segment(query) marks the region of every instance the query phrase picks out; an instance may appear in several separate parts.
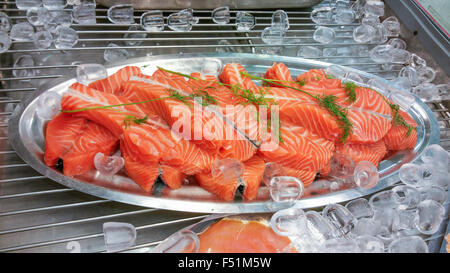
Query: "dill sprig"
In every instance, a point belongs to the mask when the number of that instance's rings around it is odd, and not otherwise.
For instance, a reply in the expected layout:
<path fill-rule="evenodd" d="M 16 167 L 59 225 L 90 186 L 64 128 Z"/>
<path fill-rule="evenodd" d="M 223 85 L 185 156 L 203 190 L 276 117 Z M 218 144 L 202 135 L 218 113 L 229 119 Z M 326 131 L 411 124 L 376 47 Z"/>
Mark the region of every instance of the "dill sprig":
<path fill-rule="evenodd" d="M 406 134 L 406 137 L 409 137 L 412 131 L 413 130 L 417 130 L 416 127 L 414 127 L 407 123 L 405 119 L 399 114 L 399 106 L 395 104 L 389 103 L 393 113 L 393 124 L 405 127 L 408 130 Z"/>
<path fill-rule="evenodd" d="M 301 86 L 304 86 L 306 83 L 307 82 L 303 79 L 301 79 L 298 81 L 295 82 Z"/>
<path fill-rule="evenodd" d="M 203 106 L 207 106 L 211 104 L 217 105 L 217 101 L 216 101 L 215 97 L 211 96 L 207 91 L 202 89 L 197 89 L 199 90 L 196 90 L 191 94 L 188 96 L 194 99 L 197 98 L 201 98 L 201 102 L 198 100 L 195 101 L 199 102 Z"/>
<path fill-rule="evenodd" d="M 350 103 L 354 103 L 356 100 L 356 94 L 355 90 L 358 86 L 355 83 L 351 82 L 346 82 L 344 85 L 344 86 L 348 99 L 347 99 Z"/>
<path fill-rule="evenodd" d="M 253 92 L 249 89 L 242 88 L 240 85 L 236 84 L 237 85 L 231 85 L 230 91 L 234 93 L 233 94 L 238 97 L 245 99 L 247 101 L 243 104 L 248 104 L 252 103 L 252 104 L 269 106 L 269 102 L 273 102 L 273 99 L 265 97 L 265 93 L 262 87 L 259 91 L 259 96 L 258 96 Z"/>
<path fill-rule="evenodd" d="M 143 118 L 139 118 L 132 115 L 126 115 L 124 121 L 123 121 L 125 129 L 126 128 L 127 128 L 132 124 L 130 123 L 134 123 L 138 125 L 139 125 L 146 122 L 148 118 L 148 117 L 146 114 Z"/>
<path fill-rule="evenodd" d="M 331 95 L 324 96 L 314 95 L 306 91 L 290 86 L 286 85 L 270 80 L 259 77 L 243 72 L 241 74 L 250 78 L 267 82 L 283 87 L 292 89 L 303 93 L 317 100 L 321 106 L 328 110 L 332 115 L 336 117 L 339 124 L 343 131 L 340 142 L 344 143 L 352 131 L 353 124 L 350 121 L 347 116 L 347 109 L 340 106 L 336 103 L 336 97 Z"/>

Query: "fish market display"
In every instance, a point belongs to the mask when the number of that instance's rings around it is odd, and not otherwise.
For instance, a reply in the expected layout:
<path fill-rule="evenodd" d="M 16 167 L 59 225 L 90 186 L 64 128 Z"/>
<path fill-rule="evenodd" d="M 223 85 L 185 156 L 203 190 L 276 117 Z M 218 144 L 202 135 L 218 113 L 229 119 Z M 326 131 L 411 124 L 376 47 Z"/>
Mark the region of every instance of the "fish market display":
<path fill-rule="evenodd" d="M 284 63 L 274 63 L 263 76 L 248 74 L 240 63 L 227 63 L 218 76 L 197 73 L 185 74 L 160 67 L 151 75 L 145 75 L 138 66 L 126 66 L 110 76 L 90 83 L 73 83 L 61 97 L 61 111 L 47 125 L 45 132 L 45 164 L 62 170 L 66 176 L 76 176 L 95 169 L 94 158 L 99 152 L 107 156 L 120 153 L 126 173 L 145 192 L 151 194 L 158 179 L 171 189 L 178 189 L 193 179 L 204 189 L 227 201 L 256 199 L 261 185 L 270 186 L 275 190 L 281 190 L 281 185 L 270 185 L 272 177 L 264 177 L 269 182 L 262 182 L 268 164 L 276 164 L 279 174 L 300 180 L 304 187 L 311 185 L 318 176 L 325 177 L 334 173 L 336 162 L 341 158 L 352 161 L 355 166 L 362 162 L 376 166 L 392 151 L 413 149 L 417 141 L 416 122 L 405 112 L 378 91 L 334 78 L 322 69 L 312 69 L 294 78 Z"/>

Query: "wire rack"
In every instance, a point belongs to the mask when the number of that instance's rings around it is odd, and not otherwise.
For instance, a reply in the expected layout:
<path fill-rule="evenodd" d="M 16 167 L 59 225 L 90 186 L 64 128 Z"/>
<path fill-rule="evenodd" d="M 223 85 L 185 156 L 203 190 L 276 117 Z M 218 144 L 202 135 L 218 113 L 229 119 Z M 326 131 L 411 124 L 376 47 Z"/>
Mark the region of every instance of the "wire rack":
<path fill-rule="evenodd" d="M 231 24 L 217 25 L 211 20 L 211 10 L 195 10 L 194 15 L 199 17 L 199 22 L 190 32 L 175 32 L 168 29 L 166 24 L 164 32 L 148 33 L 146 38 L 136 39 L 129 35 L 143 32 L 130 30 L 131 25 L 118 25 L 110 23 L 106 16 L 107 8 L 97 7 L 96 12 L 97 25 L 71 25 L 79 34 L 79 42 L 74 48 L 62 51 L 54 48 L 39 50 L 30 42 L 14 42 L 9 50 L 0 57 L 0 252 L 104 252 L 105 248 L 102 227 L 103 222 L 127 222 L 133 224 L 137 231 L 137 240 L 135 245 L 125 252 L 146 252 L 175 231 L 199 221 L 208 215 L 139 207 L 101 199 L 72 190 L 48 179 L 35 171 L 21 160 L 8 143 L 8 118 L 17 103 L 43 83 L 56 78 L 74 73 L 74 69 L 80 62 L 104 63 L 103 53 L 109 43 L 116 43 L 121 48 L 127 49 L 131 57 L 163 54 L 222 51 L 277 54 L 294 56 L 300 46 L 309 45 L 324 47 L 311 39 L 316 26 L 310 19 L 311 9 L 288 10 L 290 26 L 285 43 L 281 47 L 264 44 L 260 37 L 262 30 L 269 25 L 273 10 L 249 10 L 256 18 L 256 27 L 249 32 L 236 32 L 234 22 L 235 11 L 231 11 Z M 384 70 L 367 56 L 336 56 L 334 57 L 318 57 L 318 59 L 353 67 L 387 78 L 395 77 L 401 67 L 394 67 L 388 70 Z M 448 101 L 428 103 L 437 116 L 441 129 L 441 144 L 449 151 L 450 143 L 450 114 Z M 350 46 L 360 45 L 353 42 L 349 28 L 358 24 L 349 25 L 326 25 L 334 28 L 337 34 L 337 40 L 327 47 Z M 26 20 L 25 12 L 16 8 L 14 1 L 0 1 L 0 11 L 7 13 L 14 23 Z M 23 68 L 14 68 L 14 62 L 22 55 L 32 55 L 35 61 L 35 66 Z M 13 71 L 25 70 L 29 71 L 29 75 L 18 77 L 14 76 Z M 134 15 L 137 23 L 143 11 L 137 10 Z M 165 18 L 176 10 L 164 10 Z M 141 44 L 132 46 L 125 44 L 142 40 Z M 434 238 L 442 238 L 442 232 Z M 323 1 L 322 6 L 329 5 Z M 369 47 L 375 45 L 365 44 Z"/>

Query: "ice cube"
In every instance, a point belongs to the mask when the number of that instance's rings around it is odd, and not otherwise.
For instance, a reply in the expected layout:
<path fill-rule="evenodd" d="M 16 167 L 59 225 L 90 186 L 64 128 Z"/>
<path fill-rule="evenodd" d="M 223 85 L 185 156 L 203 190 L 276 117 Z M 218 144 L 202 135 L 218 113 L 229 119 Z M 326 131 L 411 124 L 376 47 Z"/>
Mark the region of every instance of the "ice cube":
<path fill-rule="evenodd" d="M 49 31 L 56 34 L 58 26 L 59 27 L 64 27 L 68 28 L 72 25 L 73 21 L 73 17 L 69 11 L 61 10 L 54 10 L 47 12 L 49 13 L 48 18 L 41 19 L 44 21 L 44 28 Z M 40 17 L 48 16 L 47 15 L 44 11 L 44 15 L 39 14 Z"/>
<path fill-rule="evenodd" d="M 368 0 L 364 6 L 364 9 L 367 14 L 370 14 L 375 16 L 382 17 L 384 14 L 384 4 L 382 1 L 374 0 Z"/>
<path fill-rule="evenodd" d="M 365 0 L 355 0 L 351 6 L 352 10 L 354 10 L 358 18 L 362 16 L 364 13 L 364 8 Z"/>
<path fill-rule="evenodd" d="M 315 253 L 319 252 L 320 246 L 320 240 L 318 240 L 310 234 L 308 233 L 300 233 L 302 234 L 298 234 L 291 236 L 290 237 L 292 242 L 290 246 L 290 247 L 294 247 L 298 252 L 303 253 Z"/>
<path fill-rule="evenodd" d="M 35 66 L 34 58 L 30 55 L 20 55 L 16 60 L 14 64 L 14 68 L 20 68 L 31 67 Z M 35 70 L 31 68 L 32 69 L 16 69 L 12 71 L 14 77 L 33 77 L 35 74 Z"/>
<path fill-rule="evenodd" d="M 210 75 L 217 76 L 220 74 L 222 67 L 222 63 L 218 60 L 208 60 L 208 59 L 203 62 L 201 70 L 201 73 L 205 75 Z"/>
<path fill-rule="evenodd" d="M 213 10 L 211 16 L 213 21 L 217 24 L 228 24 L 230 21 L 230 13 L 228 5 L 223 7 L 219 7 Z"/>
<path fill-rule="evenodd" d="M 94 0 L 82 1 L 80 5 L 74 5 L 72 11 L 73 18 L 76 23 L 81 24 L 96 24 L 96 14 L 95 10 L 96 4 Z"/>
<path fill-rule="evenodd" d="M 241 51 L 239 47 L 235 47 L 231 45 L 233 44 L 231 43 L 227 40 L 220 40 L 218 43 L 219 47 L 216 48 L 216 52 L 220 53 L 231 52 L 239 52 Z"/>
<path fill-rule="evenodd" d="M 422 58 L 414 53 L 412 53 L 410 59 L 409 63 L 411 67 L 417 68 L 421 67 L 425 67 L 426 65 L 426 60 Z"/>
<path fill-rule="evenodd" d="M 329 220 L 339 232 L 343 235 L 347 234 L 353 230 L 357 222 L 357 220 L 349 210 L 343 206 L 339 204 L 329 204 L 323 209 L 322 214 L 325 218 Z"/>
<path fill-rule="evenodd" d="M 398 212 L 396 209 L 386 208 L 382 208 L 384 209 L 379 209 L 375 210 L 374 216 L 373 219 L 381 225 L 382 229 L 381 228 L 382 231 L 378 236 L 383 239 L 388 239 L 392 238 L 396 236 L 396 233 L 399 229 L 399 224 L 400 220 Z"/>
<path fill-rule="evenodd" d="M 133 24 L 134 22 L 134 9 L 132 5 L 124 4 L 126 5 L 115 5 L 110 7 L 107 12 L 107 17 L 109 21 L 115 24 Z"/>
<path fill-rule="evenodd" d="M 232 158 L 226 158 L 222 159 L 216 159 L 213 164 L 213 166 L 211 170 L 211 174 L 215 177 L 222 175 L 225 180 L 237 179 L 238 178 L 243 174 L 244 170 L 244 164 L 239 160 Z"/>
<path fill-rule="evenodd" d="M 119 48 L 119 46 L 113 43 L 109 43 L 107 47 L 109 48 L 104 51 L 104 59 L 108 62 L 112 62 L 110 63 L 124 61 L 128 59 L 129 58 L 129 54 L 127 50 L 122 48 Z"/>
<path fill-rule="evenodd" d="M 369 54 L 371 59 L 375 62 L 378 63 L 382 63 L 391 62 L 392 51 L 394 48 L 390 45 L 378 45 L 370 50 Z"/>
<path fill-rule="evenodd" d="M 424 182 L 423 179 L 423 172 L 422 167 L 418 165 L 413 163 L 407 163 L 403 165 L 402 165 L 399 171 L 399 177 L 402 182 L 408 185 L 415 186 L 415 187 L 422 186 Z"/>
<path fill-rule="evenodd" d="M 439 227 L 445 216 L 445 208 L 439 203 L 433 200 L 424 200 L 418 204 L 417 209 L 417 214 L 415 220 L 415 224 L 418 231 L 423 234 L 428 235 L 434 234 L 438 231 Z"/>
<path fill-rule="evenodd" d="M 323 243 L 321 248 L 323 252 L 328 253 L 358 253 L 361 251 L 356 241 L 352 239 L 337 238 L 333 238 L 327 240 Z"/>
<path fill-rule="evenodd" d="M 442 101 L 443 100 L 450 100 L 450 84 L 448 83 L 444 84 L 440 84 L 436 85 L 437 90 L 438 88 L 439 95 Z"/>
<path fill-rule="evenodd" d="M 236 25 L 237 31 L 248 31 L 254 28 L 255 24 L 256 24 L 256 20 L 254 16 L 247 12 L 242 11 L 238 11 L 236 15 Z"/>
<path fill-rule="evenodd" d="M 436 75 L 436 71 L 432 68 L 427 66 L 422 66 L 424 67 L 420 67 L 417 69 L 418 79 L 419 83 L 428 83 L 432 82 L 435 79 Z"/>
<path fill-rule="evenodd" d="M 185 12 L 189 13 L 191 18 L 190 21 L 192 25 L 198 24 L 199 20 L 199 18 L 198 17 L 194 17 L 194 12 L 193 14 L 194 10 L 191 8 L 187 8 L 180 11 L 181 12 Z"/>
<path fill-rule="evenodd" d="M 404 49 L 405 50 L 407 46 L 405 41 L 399 38 L 394 38 L 390 39 L 387 43 L 388 44 L 395 48 L 402 49 Z"/>
<path fill-rule="evenodd" d="M 364 198 L 358 198 L 347 203 L 345 206 L 358 220 L 361 218 L 370 218 L 374 215 L 374 211 L 373 210 L 369 204 L 368 200 Z"/>
<path fill-rule="evenodd" d="M 286 173 L 282 166 L 280 164 L 273 162 L 269 162 L 265 164 L 265 169 L 263 175 L 262 182 L 264 185 L 269 186 L 270 184 L 271 179 L 276 176 L 286 176 Z"/>
<path fill-rule="evenodd" d="M 400 24 L 398 20 L 395 16 L 391 16 L 387 18 L 382 22 L 382 23 L 387 31 L 387 35 L 390 36 L 399 36 L 400 34 Z"/>
<path fill-rule="evenodd" d="M 44 10 L 48 12 L 49 11 L 45 8 L 41 8 L 43 7 L 39 8 L 31 8 L 27 10 L 26 16 L 29 23 L 35 26 L 42 26 L 44 23 L 40 17 L 39 16 L 39 11 L 40 9 Z"/>
<path fill-rule="evenodd" d="M 427 187 L 423 187 L 419 188 L 420 200 L 421 201 L 428 200 L 432 200 L 437 202 L 443 205 L 447 198 L 447 194 L 445 190 L 443 188 L 436 186 L 425 186 Z"/>
<path fill-rule="evenodd" d="M 375 194 L 370 197 L 369 202 L 370 206 L 375 210 L 380 210 L 393 209 L 397 207 L 398 205 L 397 198 L 396 200 L 395 193 L 391 190 L 384 190 L 386 191 L 382 191 Z"/>
<path fill-rule="evenodd" d="M 325 70 L 326 75 L 329 75 L 333 77 L 338 79 L 342 79 L 345 78 L 347 72 L 340 66 L 336 65 L 329 65 Z"/>
<path fill-rule="evenodd" d="M 76 69 L 77 81 L 83 84 L 87 85 L 92 82 L 102 79 L 107 78 L 107 71 L 105 67 L 103 65 L 94 63 L 89 63 L 85 64 L 82 64 L 78 65 Z"/>
<path fill-rule="evenodd" d="M 354 174 L 355 165 L 352 159 L 349 157 L 343 154 L 335 153 L 331 159 L 330 162 L 330 171 L 328 175 L 328 176 L 339 179 L 340 180 L 344 180 L 350 177 Z"/>
<path fill-rule="evenodd" d="M 60 111 L 61 107 L 61 102 L 62 96 L 59 94 L 55 92 L 51 91 L 47 91 L 39 96 L 37 103 L 36 114 L 41 118 L 45 120 L 50 120 Z"/>
<path fill-rule="evenodd" d="M 389 95 L 391 92 L 391 86 L 387 84 L 386 83 L 374 78 L 371 78 L 367 83 L 370 87 L 376 90 L 386 96 L 390 96 Z"/>
<path fill-rule="evenodd" d="M 332 22 L 332 13 L 330 8 L 328 7 L 321 7 L 319 8 L 314 8 L 314 9 L 311 13 L 310 17 L 313 22 L 319 25 L 324 24 L 331 24 Z"/>
<path fill-rule="evenodd" d="M 355 239 L 362 253 L 384 253 L 384 245 L 383 241 L 376 237 L 368 235 L 361 235 L 363 236 L 359 236 Z"/>
<path fill-rule="evenodd" d="M 406 77 L 409 81 L 412 87 L 418 86 L 419 82 L 417 70 L 414 67 L 410 66 L 404 66 L 400 71 L 398 76 L 401 77 Z"/>
<path fill-rule="evenodd" d="M 35 33 L 35 30 L 33 26 L 27 22 L 21 22 L 23 23 L 18 23 L 13 25 L 10 32 L 10 37 L 12 40 L 19 41 L 31 41 L 34 33 Z"/>
<path fill-rule="evenodd" d="M 335 18 L 336 23 L 341 24 L 349 24 L 353 23 L 356 17 L 356 15 L 354 11 L 352 9 L 348 8 L 337 8 L 335 12 L 336 15 Z"/>
<path fill-rule="evenodd" d="M 176 12 L 178 13 L 173 13 L 168 16 L 167 21 L 168 27 L 174 31 L 190 31 L 192 28 L 192 22 L 191 24 L 192 17 L 190 13 L 186 12 Z"/>
<path fill-rule="evenodd" d="M 415 229 L 415 219 L 417 212 L 415 209 L 412 209 L 408 210 L 398 210 L 399 218 L 399 224 L 398 226 L 399 230 L 405 230 L 409 231 Z"/>
<path fill-rule="evenodd" d="M 67 27 L 58 27 L 57 30 L 55 38 L 55 47 L 59 49 L 67 49 L 71 48 L 78 43 L 78 36 L 77 31 L 71 28 Z"/>
<path fill-rule="evenodd" d="M 42 0 L 43 6 L 48 9 L 51 10 L 63 9 L 64 8 L 67 6 L 67 1 L 65 0 Z"/>
<path fill-rule="evenodd" d="M 278 29 L 272 29 L 271 27 L 267 27 L 262 31 L 261 36 L 261 38 L 264 43 L 269 44 L 282 44 L 285 36 L 285 32 Z"/>
<path fill-rule="evenodd" d="M 304 186 L 302 182 L 298 178 L 287 176 L 275 176 L 270 180 L 269 187 L 270 196 L 274 202 L 294 202 L 299 199 L 302 195 L 304 191 Z"/>
<path fill-rule="evenodd" d="M 423 239 L 418 236 L 407 236 L 409 237 L 405 237 L 399 238 L 393 241 L 389 244 L 388 251 L 390 253 L 428 253 L 428 247 L 426 243 Z"/>
<path fill-rule="evenodd" d="M 282 236 L 287 236 L 299 234 L 304 233 L 307 229 L 307 219 L 304 211 L 296 206 L 287 209 L 283 209 L 278 211 L 273 214 L 270 220 L 270 225 L 274 232 Z"/>
<path fill-rule="evenodd" d="M 282 10 L 277 10 L 272 14 L 272 18 L 271 25 L 272 29 L 277 29 L 281 31 L 286 31 L 288 30 L 290 26 L 289 24 L 289 20 L 288 16 L 286 12 Z"/>
<path fill-rule="evenodd" d="M 5 13 L 1 12 L 0 13 L 0 32 L 6 32 L 10 31 L 12 24 L 10 18 Z"/>
<path fill-rule="evenodd" d="M 316 47 L 312 46 L 304 46 L 300 47 L 297 53 L 298 58 L 299 57 L 310 58 L 316 58 L 321 56 L 322 54 L 321 50 Z"/>
<path fill-rule="evenodd" d="M 199 239 L 196 233 L 190 230 L 182 230 L 177 232 L 166 239 L 157 246 L 153 248 L 151 252 L 156 253 L 197 253 L 200 245 Z"/>
<path fill-rule="evenodd" d="M 0 53 L 6 52 L 9 48 L 11 44 L 11 40 L 10 37 L 7 32 L 0 31 Z"/>
<path fill-rule="evenodd" d="M 315 31 L 313 35 L 313 39 L 318 42 L 322 44 L 328 44 L 332 42 L 336 37 L 335 31 L 331 28 L 322 26 L 319 26 Z"/>
<path fill-rule="evenodd" d="M 136 236 L 136 229 L 132 224 L 119 222 L 105 222 L 103 225 L 103 231 L 105 242 L 107 252 L 116 252 L 120 251 L 125 250 L 135 244 Z"/>
<path fill-rule="evenodd" d="M 307 226 L 310 234 L 312 238 L 316 241 L 322 242 L 325 240 L 333 238 L 337 236 L 336 231 L 332 224 L 319 213 L 315 211 L 311 210 L 307 211 L 305 215 L 307 220 Z"/>
<path fill-rule="evenodd" d="M 353 231 L 352 232 L 353 234 L 361 236 L 364 235 L 376 236 L 382 232 L 382 228 L 380 223 L 376 221 L 373 220 L 373 218 L 359 218 L 357 222 Z"/>
<path fill-rule="evenodd" d="M 324 48 L 323 51 L 323 56 L 325 57 L 336 56 L 337 54 L 337 49 L 335 48 Z"/>
<path fill-rule="evenodd" d="M 114 155 L 108 156 L 100 152 L 95 155 L 94 160 L 94 165 L 97 170 L 102 174 L 106 176 L 112 176 L 114 175 L 121 170 L 124 166 L 124 159 L 120 156 L 116 156 Z"/>
<path fill-rule="evenodd" d="M 404 64 L 408 63 L 411 54 L 407 51 L 402 49 L 394 48 L 391 51 L 391 57 L 390 62 L 395 63 Z"/>
<path fill-rule="evenodd" d="M 36 48 L 41 49 L 45 49 L 50 47 L 54 41 L 53 36 L 49 31 L 45 30 L 41 31 L 39 31 L 34 34 L 33 37 L 33 42 Z"/>
<path fill-rule="evenodd" d="M 425 101 L 429 102 L 432 101 L 436 101 L 440 100 L 439 91 L 434 83 L 424 82 L 417 86 L 412 89 L 412 93 L 418 96 Z"/>
<path fill-rule="evenodd" d="M 405 185 L 400 185 L 391 189 L 394 193 L 394 197 L 396 200 L 398 204 L 398 209 L 411 209 L 416 208 L 420 201 L 420 195 L 419 191 L 415 188 L 411 186 Z"/>
<path fill-rule="evenodd" d="M 362 19 L 361 21 L 362 25 L 369 25 L 373 27 L 374 27 L 379 24 L 380 24 L 380 18 L 377 16 L 372 15 L 368 14 L 366 14 Z"/>
<path fill-rule="evenodd" d="M 362 24 L 354 29 L 353 34 L 353 39 L 358 43 L 366 43 L 372 40 L 372 39 L 375 34 L 376 30 L 373 26 L 364 24 Z"/>
<path fill-rule="evenodd" d="M 345 82 L 352 82 L 358 84 L 363 84 L 365 83 L 363 78 L 359 74 L 352 72 L 348 72 L 346 76 L 342 81 Z"/>
<path fill-rule="evenodd" d="M 387 42 L 388 38 L 387 31 L 384 25 L 380 23 L 381 24 L 377 24 L 374 26 L 375 32 L 371 40 L 370 41 L 371 43 L 382 44 L 386 42 Z"/>
<path fill-rule="evenodd" d="M 16 5 L 18 9 L 23 10 L 27 10 L 34 7 L 38 7 L 41 5 L 42 1 L 43 0 L 15 0 Z"/>
<path fill-rule="evenodd" d="M 153 11 L 149 11 L 142 14 L 140 20 L 141 27 L 147 31 L 156 32 L 163 31 L 164 29 L 164 19 L 162 11 L 158 10 L 151 10 Z"/>
<path fill-rule="evenodd" d="M 128 32 L 124 34 L 124 38 L 127 39 L 133 39 L 135 40 L 130 40 L 124 41 L 125 44 L 129 46 L 139 46 L 147 36 L 147 33 L 143 32 L 140 26 L 133 25 L 128 28 Z"/>

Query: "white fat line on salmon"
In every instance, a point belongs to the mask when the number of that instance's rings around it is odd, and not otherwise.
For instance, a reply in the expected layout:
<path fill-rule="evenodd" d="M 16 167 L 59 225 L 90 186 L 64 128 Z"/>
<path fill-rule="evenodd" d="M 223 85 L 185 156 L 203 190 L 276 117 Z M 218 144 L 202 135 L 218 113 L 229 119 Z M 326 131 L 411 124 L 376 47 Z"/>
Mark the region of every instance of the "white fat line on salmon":
<path fill-rule="evenodd" d="M 258 149 L 261 146 L 254 140 L 253 140 L 243 132 L 232 122 L 222 115 L 222 113 L 215 111 L 212 107 L 208 106 L 205 107 L 208 111 L 219 117 L 228 124 L 233 127 L 233 129 L 246 139 L 254 148 Z M 184 90 L 178 89 L 166 84 L 160 83 L 161 82 L 150 80 L 152 79 L 142 78 L 137 76 L 133 76 L 129 79 L 132 81 L 139 81 L 144 82 L 149 84 L 161 86 L 170 90 L 173 90 L 183 95 L 184 96 L 189 96 L 190 94 L 185 92 Z M 201 105 L 198 101 L 194 99 L 194 103 Z"/>
<path fill-rule="evenodd" d="M 88 101 L 89 103 L 98 104 L 104 106 L 108 106 L 111 104 L 97 100 L 94 98 L 88 95 L 82 93 L 78 91 L 71 88 L 68 88 L 68 90 L 65 94 L 75 97 L 81 100 Z M 150 125 L 153 125 L 160 128 L 169 129 L 170 131 L 170 127 L 168 125 L 157 122 L 151 119 L 147 118 L 145 122 Z M 125 114 L 134 115 L 138 114 L 142 115 L 144 113 L 133 113 L 128 111 L 122 106 L 120 106 L 120 109 L 123 109 L 122 113 Z M 111 109 L 113 109 L 112 106 Z"/>
<path fill-rule="evenodd" d="M 361 109 L 363 108 L 359 107 L 358 108 L 350 106 L 351 107 L 347 107 L 348 110 L 357 111 L 363 113 L 367 113 L 376 116 L 381 117 L 386 119 L 390 122 L 392 121 L 392 117 L 391 115 L 387 115 L 376 112 L 369 110 Z"/>

